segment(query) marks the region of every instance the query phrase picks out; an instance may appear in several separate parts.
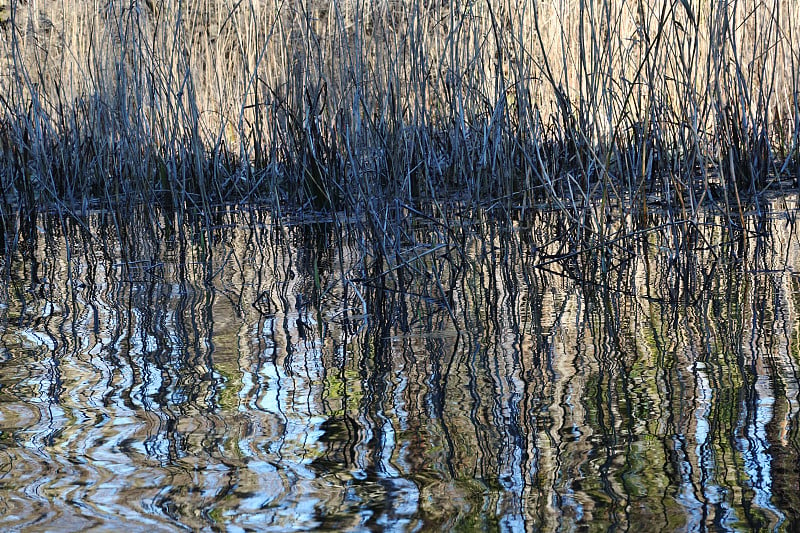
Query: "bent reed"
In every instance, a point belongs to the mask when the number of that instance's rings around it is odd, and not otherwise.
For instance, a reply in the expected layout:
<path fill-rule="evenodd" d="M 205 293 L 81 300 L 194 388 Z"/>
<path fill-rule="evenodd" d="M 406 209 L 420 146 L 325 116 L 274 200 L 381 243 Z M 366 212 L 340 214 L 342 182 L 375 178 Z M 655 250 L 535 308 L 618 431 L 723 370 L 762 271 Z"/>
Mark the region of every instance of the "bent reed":
<path fill-rule="evenodd" d="M 707 200 L 739 213 L 744 199 L 769 188 L 794 186 L 800 170 L 800 1 L 792 0 L 709 2 L 705 0 L 568 0 L 555 2 L 496 0 L 445 2 L 430 0 L 142 0 L 0 0 L 0 179 L 4 214 L 25 206 L 112 207 L 156 201 L 166 205 L 207 207 L 220 202 L 263 202 L 319 210 L 347 208 L 397 197 L 410 204 L 453 198 L 527 206 L 540 202 L 571 206 L 602 197 L 637 209 L 655 201 L 691 212 Z"/>

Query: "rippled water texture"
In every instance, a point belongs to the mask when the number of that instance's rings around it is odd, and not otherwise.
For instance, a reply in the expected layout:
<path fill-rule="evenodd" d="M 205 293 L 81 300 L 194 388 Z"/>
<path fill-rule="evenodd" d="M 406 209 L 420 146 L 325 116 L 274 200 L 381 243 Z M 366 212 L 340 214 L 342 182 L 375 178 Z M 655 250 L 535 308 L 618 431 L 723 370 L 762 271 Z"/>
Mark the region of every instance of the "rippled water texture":
<path fill-rule="evenodd" d="M 22 223 L 15 255 L 3 259 L 8 274 L 0 295 L 0 528 L 44 531 L 303 530 L 598 530 L 796 530 L 800 526 L 798 380 L 800 333 L 800 240 L 792 211 L 748 217 L 745 231 L 710 215 L 688 222 L 662 215 L 638 220 L 536 212 L 517 220 L 474 211 L 435 220 L 401 209 L 381 222 L 279 223 L 263 212 L 227 212 L 199 220 L 152 213 L 123 219 L 97 214 L 80 223 L 45 215 Z"/>

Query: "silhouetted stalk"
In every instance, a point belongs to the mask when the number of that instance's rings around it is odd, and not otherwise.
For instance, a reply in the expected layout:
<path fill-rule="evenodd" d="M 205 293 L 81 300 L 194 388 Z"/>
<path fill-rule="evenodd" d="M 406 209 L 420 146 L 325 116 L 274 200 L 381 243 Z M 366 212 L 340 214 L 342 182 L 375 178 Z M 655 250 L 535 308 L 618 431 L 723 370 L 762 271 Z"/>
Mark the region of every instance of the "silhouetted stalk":
<path fill-rule="evenodd" d="M 269 202 L 278 207 L 379 213 L 386 202 L 399 199 L 410 205 L 437 203 L 447 198 L 487 205 L 528 208 L 544 201 L 560 209 L 580 209 L 596 200 L 634 210 L 656 200 L 689 216 L 709 201 L 741 220 L 745 204 L 758 193 L 796 178 L 798 167 L 798 75 L 800 3 L 768 0 L 713 3 L 688 0 L 650 4 L 636 0 L 608 0 L 550 4 L 534 1 L 488 0 L 438 4 L 414 0 L 387 2 L 295 0 L 291 2 L 196 0 L 133 2 L 3 2 L 0 74 L 0 180 L 6 213 L 22 205 L 62 205 L 72 210 L 153 202 L 206 210 L 218 202 Z M 592 225 L 602 233 L 601 210 Z"/>

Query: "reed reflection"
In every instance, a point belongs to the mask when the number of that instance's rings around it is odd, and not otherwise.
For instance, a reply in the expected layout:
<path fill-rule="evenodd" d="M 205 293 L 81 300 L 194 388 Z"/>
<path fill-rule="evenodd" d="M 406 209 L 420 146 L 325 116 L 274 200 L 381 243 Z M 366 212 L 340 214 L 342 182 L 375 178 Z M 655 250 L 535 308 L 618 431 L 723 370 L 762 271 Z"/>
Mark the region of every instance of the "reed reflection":
<path fill-rule="evenodd" d="M 123 524 L 135 528 L 366 529 L 465 528 L 550 531 L 566 524 L 601 528 L 790 529 L 797 523 L 798 437 L 798 241 L 794 219 L 768 213 L 740 231 L 711 216 L 693 221 L 605 219 L 537 212 L 495 219 L 490 213 L 454 212 L 447 223 L 398 204 L 378 238 L 368 223 L 353 224 L 343 219 L 281 225 L 264 212 L 225 210 L 203 219 L 151 212 L 115 224 L 99 214 L 79 223 L 40 214 L 33 230 L 22 233 L 2 289 L 0 379 L 0 494 L 7 526 L 77 529 Z"/>

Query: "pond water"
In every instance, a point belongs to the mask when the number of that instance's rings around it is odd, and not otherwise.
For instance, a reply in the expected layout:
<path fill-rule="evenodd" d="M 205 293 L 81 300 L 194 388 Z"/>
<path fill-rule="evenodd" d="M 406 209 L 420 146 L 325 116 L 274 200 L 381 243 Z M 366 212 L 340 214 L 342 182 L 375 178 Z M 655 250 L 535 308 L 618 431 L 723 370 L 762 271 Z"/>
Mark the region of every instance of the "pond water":
<path fill-rule="evenodd" d="M 317 530 L 341 531 L 764 530 L 791 531 L 800 527 L 800 375 L 800 238 L 794 210 L 781 205 L 747 217 L 743 228 L 711 213 L 686 220 L 676 215 L 596 216 L 598 211 L 500 213 L 456 210 L 434 218 L 402 206 L 357 218 L 310 222 L 275 218 L 266 211 L 228 209 L 202 218 L 147 211 L 122 218 L 100 213 L 76 221 L 53 215 L 20 218 L 15 252 L 2 258 L 6 281 L 0 282 L 0 529 L 29 531 L 268 531 Z"/>

